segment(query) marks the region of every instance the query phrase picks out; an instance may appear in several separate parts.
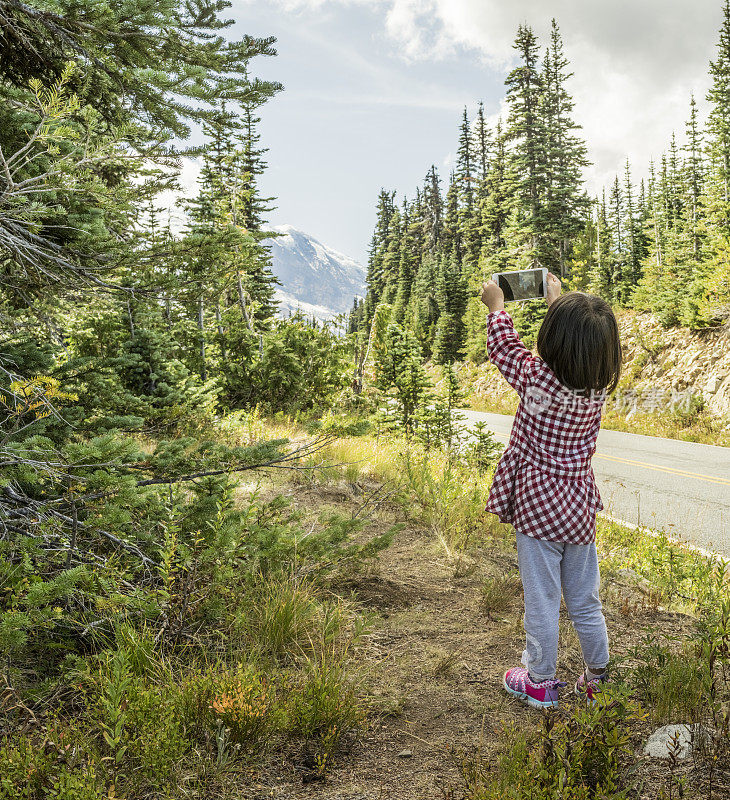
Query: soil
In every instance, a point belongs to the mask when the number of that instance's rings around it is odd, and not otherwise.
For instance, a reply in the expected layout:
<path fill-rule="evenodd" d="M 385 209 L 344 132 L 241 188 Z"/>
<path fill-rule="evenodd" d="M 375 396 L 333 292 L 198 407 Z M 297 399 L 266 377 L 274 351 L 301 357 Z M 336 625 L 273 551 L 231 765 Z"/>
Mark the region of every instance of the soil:
<path fill-rule="evenodd" d="M 371 570 L 347 579 L 335 588 L 341 595 L 353 594 L 362 609 L 372 616 L 372 628 L 359 652 L 373 698 L 368 727 L 350 743 L 323 780 L 310 781 L 311 773 L 295 763 L 272 765 L 251 798 L 330 800 L 425 800 L 463 797 L 462 763 L 479 752 L 488 762 L 504 747 L 505 727 L 536 730 L 542 723 L 542 715 L 507 696 L 501 684 L 505 670 L 520 663 L 523 645 L 521 589 L 517 580 L 502 609 L 488 612 L 481 592 L 486 579 L 517 572 L 516 552 L 509 536 L 486 541 L 480 551 L 451 560 L 431 532 L 409 525 L 403 529 Z M 677 635 L 692 628 L 694 619 L 656 607 L 636 586 L 616 575 L 601 588 L 614 658 L 626 656 L 649 627 Z M 571 693 L 572 683 L 583 668 L 578 641 L 563 607 L 562 612 L 558 676 L 570 684 L 564 691 L 565 703 L 581 702 Z M 646 778 L 642 798 L 657 798 L 667 775 L 666 762 L 641 762 L 640 771 Z M 321 495 L 311 487 L 300 486 L 292 491 L 297 504 L 306 507 L 322 501 Z M 635 733 L 637 754 L 656 724 L 640 723 Z M 370 532 L 380 529 L 398 511 L 381 508 L 379 518 L 371 521 Z M 346 508 L 346 492 L 339 492 L 339 505 Z"/>

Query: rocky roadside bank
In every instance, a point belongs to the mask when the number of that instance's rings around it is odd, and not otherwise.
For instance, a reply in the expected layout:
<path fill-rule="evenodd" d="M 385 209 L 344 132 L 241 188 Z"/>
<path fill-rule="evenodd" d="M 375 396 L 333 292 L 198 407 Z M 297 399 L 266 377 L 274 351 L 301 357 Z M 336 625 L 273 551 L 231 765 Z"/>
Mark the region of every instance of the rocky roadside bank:
<path fill-rule="evenodd" d="M 683 328 L 664 329 L 652 315 L 632 312 L 620 312 L 619 323 L 625 356 L 624 371 L 619 392 L 642 398 L 643 404 L 665 402 L 685 403 L 692 397 L 701 397 L 705 406 L 713 415 L 730 420 L 730 326 L 694 332 Z M 509 403 L 514 401 L 514 394 L 491 363 L 477 365 L 461 364 L 459 370 L 461 382 L 477 395 Z"/>

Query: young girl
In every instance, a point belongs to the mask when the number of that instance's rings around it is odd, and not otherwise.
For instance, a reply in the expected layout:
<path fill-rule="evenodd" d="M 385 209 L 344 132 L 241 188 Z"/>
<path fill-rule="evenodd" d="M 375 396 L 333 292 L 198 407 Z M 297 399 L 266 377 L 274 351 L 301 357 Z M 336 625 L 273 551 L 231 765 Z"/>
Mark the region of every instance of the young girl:
<path fill-rule="evenodd" d="M 599 595 L 599 572 L 595 541 L 596 513 L 603 507 L 591 467 L 605 396 L 615 389 L 619 378 L 622 356 L 617 324 L 610 306 L 599 297 L 579 292 L 561 293 L 561 281 L 549 273 L 546 299 L 549 307 L 537 338 L 537 358 L 522 344 L 504 307 L 504 294 L 493 280 L 483 285 L 482 300 L 489 307 L 487 348 L 489 357 L 520 397 L 509 443 L 496 469 L 486 509 L 515 526 L 519 569 L 524 590 L 526 645 L 521 666 L 506 671 L 503 682 L 508 693 L 537 708 L 558 705 L 558 689 L 566 685 L 556 679 L 559 608 L 562 594 L 581 645 L 585 668 L 574 689 L 593 701 L 606 675 L 609 656 L 607 632 Z"/>

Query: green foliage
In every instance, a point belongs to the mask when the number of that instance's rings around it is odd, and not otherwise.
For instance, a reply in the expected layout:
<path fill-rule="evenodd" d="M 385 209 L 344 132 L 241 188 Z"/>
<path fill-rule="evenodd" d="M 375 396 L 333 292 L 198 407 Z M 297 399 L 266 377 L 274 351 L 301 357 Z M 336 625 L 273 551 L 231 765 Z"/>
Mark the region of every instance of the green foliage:
<path fill-rule="evenodd" d="M 677 650 L 671 650 L 671 640 L 666 637 L 662 638 L 650 631 L 630 653 L 631 665 L 627 672 L 629 682 L 636 688 L 645 705 L 651 709 L 652 715 L 659 724 L 697 722 L 702 718 L 708 683 L 707 665 L 698 656 L 696 645 L 687 642 Z"/>
<path fill-rule="evenodd" d="M 33 741 L 24 735 L 20 735 L 0 745 L 0 795 L 8 800 L 46 800 L 99 800 L 106 796 L 97 770 L 93 764 L 79 764 L 74 767 L 59 763 L 56 752 L 46 753 L 37 747 Z"/>
<path fill-rule="evenodd" d="M 417 410 L 428 403 L 430 385 L 422 360 L 420 348 L 413 334 L 396 323 L 389 323 L 375 353 L 375 385 L 385 393 L 385 406 L 383 410 L 385 421 L 389 421 L 388 401 L 392 398 L 397 415 L 396 422 L 408 435 L 414 430 Z"/>
<path fill-rule="evenodd" d="M 726 595 L 728 578 L 727 563 L 677 544 L 662 533 L 652 536 L 637 537 L 630 529 L 601 518 L 598 522 L 597 545 L 606 553 L 605 568 L 630 568 L 650 581 L 664 603 L 689 607 L 690 610 L 712 608 Z"/>
<path fill-rule="evenodd" d="M 595 797 L 610 800 L 625 800 L 633 795 L 634 789 L 623 777 L 623 762 L 634 755 L 628 726 L 642 716 L 642 711 L 630 698 L 625 687 L 614 686 L 610 691 L 603 692 L 595 704 L 582 704 L 566 711 L 545 713 L 539 734 L 534 738 L 512 731 L 506 731 L 509 744 L 496 763 L 480 759 L 465 759 L 462 769 L 468 800 L 495 800 L 505 798 L 516 800 L 552 800 L 557 797 L 573 800 L 590 800 Z"/>
<path fill-rule="evenodd" d="M 468 454 L 468 462 L 474 466 L 480 474 L 495 464 L 501 455 L 503 450 L 502 446 L 496 442 L 492 431 L 488 430 L 485 422 L 477 422 L 474 427 L 474 438 L 471 450 Z"/>
<path fill-rule="evenodd" d="M 351 359 L 349 343 L 337 335 L 330 325 L 308 322 L 299 315 L 286 320 L 277 321 L 259 338 L 246 329 L 240 329 L 236 337 L 230 337 L 227 342 L 228 351 L 237 353 L 237 358 L 225 364 L 222 379 L 225 402 L 232 407 L 252 408 L 257 405 L 269 412 L 283 411 L 288 413 L 327 408 L 350 381 L 349 370 Z"/>
<path fill-rule="evenodd" d="M 328 647 L 342 635 L 348 616 L 342 603 L 322 597 L 320 591 L 310 578 L 276 575 L 257 580 L 249 589 L 234 624 L 234 633 L 242 637 L 248 649 L 264 658 L 282 663 L 300 658 L 303 654 L 316 652 L 319 647 Z"/>
<path fill-rule="evenodd" d="M 519 575 L 513 574 L 505 574 L 487 578 L 480 588 L 482 599 L 482 606 L 487 615 L 491 616 L 506 611 L 515 601 L 520 592 L 521 586 Z"/>

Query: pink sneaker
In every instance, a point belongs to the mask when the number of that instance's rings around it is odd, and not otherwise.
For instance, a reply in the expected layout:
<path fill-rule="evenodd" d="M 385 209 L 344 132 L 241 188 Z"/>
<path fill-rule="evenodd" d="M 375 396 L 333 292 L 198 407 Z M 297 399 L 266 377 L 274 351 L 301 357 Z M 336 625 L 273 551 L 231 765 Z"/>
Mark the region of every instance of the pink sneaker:
<path fill-rule="evenodd" d="M 590 704 L 596 701 L 596 695 L 602 692 L 601 684 L 608 682 L 608 675 L 606 670 L 602 675 L 589 681 L 584 670 L 576 682 L 574 689 L 575 694 L 579 696 L 585 696 Z"/>
<path fill-rule="evenodd" d="M 554 679 L 534 683 L 529 677 L 528 670 L 522 667 L 516 667 L 506 671 L 503 680 L 504 687 L 509 694 L 533 707 L 542 709 L 558 706 L 558 690 L 567 684 Z"/>

